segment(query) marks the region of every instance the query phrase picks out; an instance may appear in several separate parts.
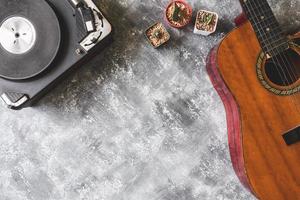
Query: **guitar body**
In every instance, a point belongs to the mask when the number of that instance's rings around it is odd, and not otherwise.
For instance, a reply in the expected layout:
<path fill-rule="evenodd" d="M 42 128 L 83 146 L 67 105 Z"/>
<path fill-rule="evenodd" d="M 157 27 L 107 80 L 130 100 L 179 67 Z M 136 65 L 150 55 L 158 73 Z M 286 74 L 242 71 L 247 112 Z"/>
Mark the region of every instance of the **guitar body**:
<path fill-rule="evenodd" d="M 267 85 L 260 79 L 265 73 L 263 69 L 267 58 L 262 55 L 260 46 L 251 24 L 248 21 L 227 35 L 219 45 L 212 50 L 208 59 L 207 71 L 214 86 L 221 97 L 226 110 L 229 142 L 231 157 L 234 169 L 241 182 L 255 195 L 260 199 L 265 200 L 295 200 L 300 199 L 300 142 L 288 146 L 283 138 L 284 133 L 300 125 L 300 103 L 299 92 L 291 95 L 284 95 L 278 94 L 278 91 L 288 89 L 276 85 L 266 78 Z M 300 48 L 296 45 L 293 50 L 296 55 L 294 64 L 300 67 Z M 295 99 L 297 96 L 299 100 L 299 108 L 296 110 Z M 297 44 L 297 35 L 292 40 Z M 300 85 L 299 81 L 295 81 L 295 85 Z"/>

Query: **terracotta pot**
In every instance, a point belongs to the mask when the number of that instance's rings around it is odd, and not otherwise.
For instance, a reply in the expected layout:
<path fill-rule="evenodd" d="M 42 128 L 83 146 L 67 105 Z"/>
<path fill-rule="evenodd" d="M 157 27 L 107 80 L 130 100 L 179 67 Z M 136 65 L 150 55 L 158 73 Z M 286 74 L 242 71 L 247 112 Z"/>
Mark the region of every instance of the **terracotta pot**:
<path fill-rule="evenodd" d="M 182 28 L 189 24 L 192 18 L 192 11 L 193 11 L 191 6 L 184 0 L 172 0 L 168 5 L 165 10 L 165 19 L 168 23 L 171 26 L 175 28 Z M 190 15 L 187 17 L 189 17 L 186 23 L 181 25 L 177 25 L 173 23 L 170 21 L 169 20 L 167 14 L 168 9 L 172 6 L 175 1 L 175 3 L 177 2 L 185 5 L 185 6 L 189 11 Z"/>

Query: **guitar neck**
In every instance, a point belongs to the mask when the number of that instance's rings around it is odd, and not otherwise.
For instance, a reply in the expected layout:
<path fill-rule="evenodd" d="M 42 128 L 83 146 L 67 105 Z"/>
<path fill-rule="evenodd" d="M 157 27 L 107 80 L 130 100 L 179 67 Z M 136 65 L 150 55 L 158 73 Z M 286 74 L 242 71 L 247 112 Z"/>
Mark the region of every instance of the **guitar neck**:
<path fill-rule="evenodd" d="M 264 52 L 270 55 L 276 55 L 284 51 L 288 48 L 288 42 L 287 38 L 274 15 L 271 8 L 266 0 L 239 0 L 245 13 L 251 23 L 256 34 L 260 44 Z"/>

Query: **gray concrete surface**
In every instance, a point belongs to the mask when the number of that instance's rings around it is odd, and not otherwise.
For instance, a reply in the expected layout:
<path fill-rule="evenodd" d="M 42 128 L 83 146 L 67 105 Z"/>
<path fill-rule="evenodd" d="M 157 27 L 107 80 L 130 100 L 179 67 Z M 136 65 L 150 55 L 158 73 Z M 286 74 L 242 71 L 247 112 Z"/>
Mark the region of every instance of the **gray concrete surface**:
<path fill-rule="evenodd" d="M 203 8 L 218 12 L 221 20 L 216 34 L 209 37 L 201 37 L 192 33 L 193 25 L 189 26 L 183 30 L 168 28 L 173 39 L 165 46 L 156 50 L 149 45 L 143 35 L 145 28 L 156 21 L 163 21 L 163 9 L 169 0 L 101 0 L 97 1 L 115 27 L 115 42 L 104 51 L 64 81 L 55 89 L 40 101 L 35 107 L 16 112 L 0 107 L 0 200 L 220 200 L 249 200 L 255 198 L 241 186 L 232 169 L 228 150 L 225 115 L 222 103 L 210 83 L 205 68 L 205 59 L 209 50 L 228 32 L 233 28 L 232 20 L 241 11 L 237 0 L 189 0 L 195 10 Z M 271 0 L 271 4 L 284 29 L 290 31 L 300 28 L 299 0 Z"/>

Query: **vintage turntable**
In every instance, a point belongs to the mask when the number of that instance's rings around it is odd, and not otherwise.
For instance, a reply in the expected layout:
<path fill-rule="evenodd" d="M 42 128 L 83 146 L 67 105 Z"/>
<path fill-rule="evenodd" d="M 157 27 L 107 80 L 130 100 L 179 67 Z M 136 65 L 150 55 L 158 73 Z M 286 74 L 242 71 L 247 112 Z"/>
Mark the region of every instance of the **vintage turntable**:
<path fill-rule="evenodd" d="M 112 28 L 110 24 L 93 1 L 94 0 L 0 0 L 0 94 L 3 101 L 12 109 L 19 109 L 30 106 L 40 97 L 44 94 L 59 80 L 70 71 L 103 47 L 111 40 L 111 34 Z"/>

